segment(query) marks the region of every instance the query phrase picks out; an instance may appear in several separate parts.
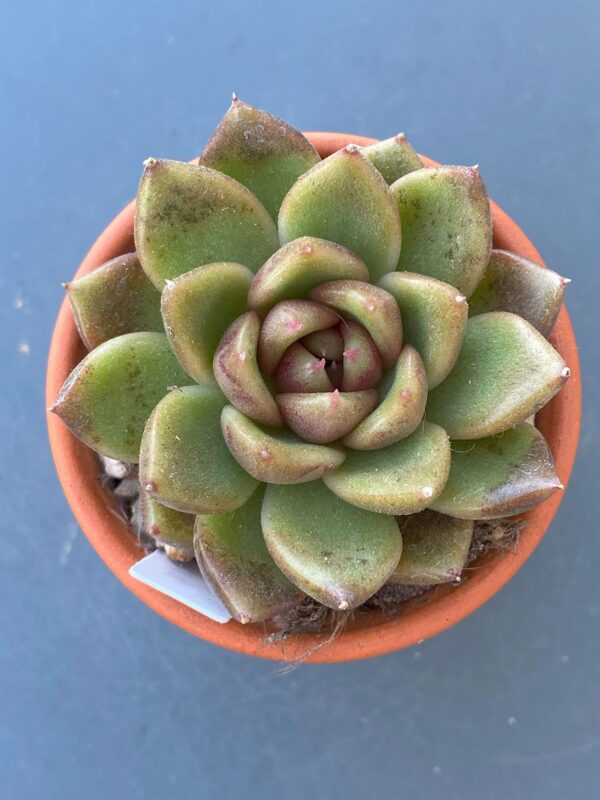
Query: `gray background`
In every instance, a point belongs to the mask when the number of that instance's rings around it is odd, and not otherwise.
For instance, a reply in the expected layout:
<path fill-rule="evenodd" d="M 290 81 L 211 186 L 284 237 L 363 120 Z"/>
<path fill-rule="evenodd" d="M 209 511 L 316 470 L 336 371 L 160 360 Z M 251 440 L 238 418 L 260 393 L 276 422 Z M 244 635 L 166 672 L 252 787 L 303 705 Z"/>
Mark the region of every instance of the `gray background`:
<path fill-rule="evenodd" d="M 597 798 L 600 775 L 598 456 L 598 264 L 600 7 L 596 0 L 473 2 L 237 2 L 89 0 L 18 2 L 3 6 L 0 57 L 0 227 L 1 351 L 0 429 L 1 469 L 0 630 L 0 797 L 4 800 L 187 798 L 430 798 Z M 552 267 L 574 279 L 568 295 L 586 376 L 584 432 L 572 485 L 546 540 L 519 575 L 475 616 L 419 648 L 356 664 L 303 667 L 284 677 L 273 666 L 199 642 L 154 615 L 117 583 L 80 534 L 60 490 L 47 448 L 43 407 L 43 376 L 51 326 L 62 297 L 60 282 L 69 278 L 98 232 L 134 193 L 142 161 L 149 154 L 186 159 L 197 153 L 227 107 L 233 88 L 245 99 L 277 113 L 302 129 L 329 129 L 384 136 L 404 129 L 420 150 L 446 163 L 479 163 L 492 195 L 524 227 Z"/>

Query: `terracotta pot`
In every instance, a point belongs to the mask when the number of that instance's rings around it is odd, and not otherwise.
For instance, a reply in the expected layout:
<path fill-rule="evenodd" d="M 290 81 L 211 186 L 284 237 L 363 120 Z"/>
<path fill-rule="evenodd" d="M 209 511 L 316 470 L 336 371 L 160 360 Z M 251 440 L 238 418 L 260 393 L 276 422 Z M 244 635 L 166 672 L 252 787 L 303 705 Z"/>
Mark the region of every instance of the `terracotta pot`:
<path fill-rule="evenodd" d="M 264 625 L 219 624 L 131 578 L 127 571 L 142 555 L 135 538 L 115 512 L 112 497 L 102 487 L 98 479 L 99 468 L 95 455 L 68 431 L 57 416 L 48 414 L 48 424 L 51 447 L 57 470 L 67 499 L 80 526 L 99 555 L 124 585 L 153 610 L 190 633 L 218 645 L 250 655 L 277 660 L 295 659 L 322 641 L 315 635 L 292 636 L 282 645 L 264 645 Z M 376 612 L 362 613 L 330 644 L 317 650 L 306 660 L 317 662 L 335 662 L 371 657 L 414 645 L 452 626 L 473 612 L 496 593 L 527 560 L 546 532 L 564 495 L 558 491 L 548 500 L 525 515 L 528 523 L 520 538 L 517 552 L 489 552 L 478 560 L 477 567 L 461 587 L 440 586 L 424 598 L 408 603 L 400 617 L 390 620 Z M 549 442 L 561 481 L 567 486 L 574 461 L 578 439 L 581 409 L 580 372 L 575 339 L 567 311 L 563 307 L 550 341 L 571 367 L 571 377 L 563 389 L 537 416 L 537 425 Z M 69 303 L 65 300 L 58 316 L 50 348 L 47 381 L 47 404 L 51 405 L 68 374 L 86 353 L 74 325 Z M 133 232 L 134 203 L 132 201 L 104 230 L 79 267 L 76 277 L 87 273 L 104 262 L 134 249 Z M 513 251 L 541 263 L 540 255 L 518 226 L 492 201 L 495 246 Z M 319 132 L 306 134 L 324 158 L 350 142 L 362 145 L 373 143 L 374 139 L 344 134 Z"/>

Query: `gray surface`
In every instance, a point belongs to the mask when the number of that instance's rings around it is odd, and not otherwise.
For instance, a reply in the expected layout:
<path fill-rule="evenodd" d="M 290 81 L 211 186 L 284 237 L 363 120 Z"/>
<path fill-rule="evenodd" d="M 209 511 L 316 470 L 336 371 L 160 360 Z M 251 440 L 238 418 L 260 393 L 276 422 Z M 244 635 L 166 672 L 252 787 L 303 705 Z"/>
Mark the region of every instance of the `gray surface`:
<path fill-rule="evenodd" d="M 376 2 L 239 3 L 38 1 L 5 5 L 0 66 L 2 176 L 0 181 L 2 380 L 0 415 L 2 494 L 0 569 L 0 799 L 5 800 L 188 798 L 422 798 L 589 798 L 599 796 L 600 763 L 598 460 L 598 209 L 600 118 L 598 95 L 600 5 L 595 2 Z M 60 281 L 68 279 L 99 230 L 134 193 L 142 159 L 151 154 L 187 159 L 197 152 L 226 107 L 231 89 L 306 129 L 335 129 L 384 136 L 403 128 L 422 151 L 448 163 L 479 162 L 493 197 L 520 222 L 552 266 L 574 279 L 567 302 L 576 324 L 586 378 L 586 423 L 573 483 L 545 543 L 511 584 L 475 616 L 419 648 L 366 662 L 334 666 L 308 666 L 282 678 L 270 663 L 248 659 L 193 639 L 154 615 L 115 581 L 78 531 L 59 488 L 47 449 L 42 388 L 49 332 L 62 295 Z"/>

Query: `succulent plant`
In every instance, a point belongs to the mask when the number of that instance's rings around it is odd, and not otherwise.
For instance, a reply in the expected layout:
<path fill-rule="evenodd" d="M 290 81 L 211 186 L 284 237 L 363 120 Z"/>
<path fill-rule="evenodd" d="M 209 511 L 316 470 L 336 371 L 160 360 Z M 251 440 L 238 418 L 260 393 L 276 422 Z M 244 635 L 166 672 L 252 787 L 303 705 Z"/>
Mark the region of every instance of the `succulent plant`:
<path fill-rule="evenodd" d="M 139 464 L 142 515 L 147 532 L 180 557 L 195 555 L 202 573 L 240 622 L 266 620 L 309 596 L 334 609 L 356 608 L 388 582 L 429 585 L 458 579 L 467 555 L 475 521 L 523 513 L 561 487 L 549 448 L 530 418 L 564 385 L 569 369 L 547 339 L 559 311 L 566 279 L 515 254 L 492 249 L 492 223 L 486 189 L 477 167 L 426 167 L 403 135 L 364 148 L 351 144 L 323 160 L 305 137 L 281 120 L 235 99 L 197 163 L 147 159 L 139 187 L 135 220 L 136 253 L 126 255 L 67 285 L 78 329 L 91 351 L 67 379 L 53 409 L 82 441 L 106 457 Z"/>

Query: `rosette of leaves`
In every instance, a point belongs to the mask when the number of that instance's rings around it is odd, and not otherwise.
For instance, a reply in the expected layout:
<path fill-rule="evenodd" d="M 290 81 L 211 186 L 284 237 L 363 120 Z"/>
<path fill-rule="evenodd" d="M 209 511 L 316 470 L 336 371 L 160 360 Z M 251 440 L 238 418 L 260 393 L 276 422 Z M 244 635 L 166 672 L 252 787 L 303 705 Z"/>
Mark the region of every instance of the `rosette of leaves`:
<path fill-rule="evenodd" d="M 403 135 L 363 148 L 351 145 L 322 160 L 307 139 L 285 122 L 235 99 L 197 164 L 148 158 L 139 186 L 135 220 L 136 253 L 119 257 L 67 286 L 79 331 L 90 352 L 66 381 L 53 409 L 82 441 L 105 456 L 139 464 L 144 528 L 162 544 L 195 556 L 204 576 L 240 622 L 266 620 L 309 596 L 334 609 L 353 609 L 388 582 L 429 585 L 457 579 L 464 564 L 475 522 L 523 513 L 561 487 L 547 443 L 530 420 L 568 378 L 568 367 L 547 340 L 559 310 L 566 281 L 553 272 L 512 253 L 492 249 L 492 226 L 487 192 L 477 167 L 425 167 Z"/>

